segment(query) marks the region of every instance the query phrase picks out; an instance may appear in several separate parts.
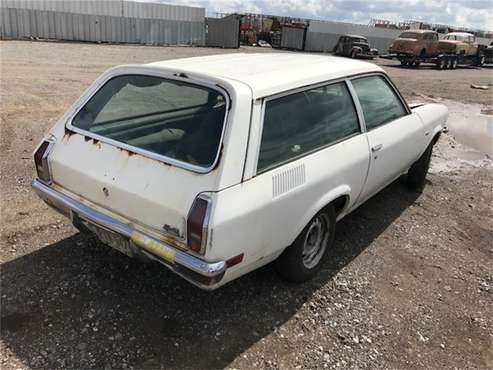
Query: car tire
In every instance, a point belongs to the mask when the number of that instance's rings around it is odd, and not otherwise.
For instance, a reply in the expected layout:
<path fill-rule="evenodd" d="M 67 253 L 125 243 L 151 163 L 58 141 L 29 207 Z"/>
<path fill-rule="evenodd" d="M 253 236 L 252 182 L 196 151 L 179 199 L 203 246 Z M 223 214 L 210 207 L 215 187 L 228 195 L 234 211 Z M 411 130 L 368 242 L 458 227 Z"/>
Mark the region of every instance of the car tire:
<path fill-rule="evenodd" d="M 432 142 L 426 149 L 419 159 L 414 163 L 408 171 L 407 176 L 407 185 L 410 190 L 414 191 L 418 191 L 423 189 L 426 181 L 426 176 L 428 172 L 430 164 L 433 147 L 434 143 Z"/>
<path fill-rule="evenodd" d="M 277 272 L 283 279 L 292 282 L 299 283 L 307 281 L 314 277 L 319 270 L 329 249 L 333 246 L 334 242 L 336 217 L 334 207 L 330 204 L 314 216 L 296 239 L 292 245 L 285 249 L 275 262 L 274 265 Z"/>
<path fill-rule="evenodd" d="M 477 62 L 477 66 L 482 67 L 485 63 L 485 59 L 484 55 L 483 55 L 479 57 Z"/>
<path fill-rule="evenodd" d="M 458 60 L 457 57 L 454 57 L 452 63 L 452 69 L 456 69 L 458 64 Z"/>
<path fill-rule="evenodd" d="M 445 69 L 446 65 L 446 60 L 444 58 L 440 58 L 437 65 L 438 69 L 441 70 Z"/>
<path fill-rule="evenodd" d="M 353 49 L 353 51 L 351 51 L 350 56 L 351 58 L 355 59 L 356 57 L 356 53 Z"/>

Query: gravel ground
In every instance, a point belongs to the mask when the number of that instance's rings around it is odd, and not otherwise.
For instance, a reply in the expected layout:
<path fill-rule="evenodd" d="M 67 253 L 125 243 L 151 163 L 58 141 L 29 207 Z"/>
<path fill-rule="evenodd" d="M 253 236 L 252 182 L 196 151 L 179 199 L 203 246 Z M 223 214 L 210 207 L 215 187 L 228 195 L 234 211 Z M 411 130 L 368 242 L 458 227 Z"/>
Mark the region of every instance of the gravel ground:
<path fill-rule="evenodd" d="M 317 279 L 301 286 L 281 282 L 269 265 L 211 293 L 201 291 L 157 265 L 139 263 L 77 233 L 70 223 L 43 204 L 28 187 L 33 171 L 31 152 L 42 136 L 91 81 L 105 69 L 116 64 L 149 62 L 163 59 L 226 52 L 220 49 L 3 41 L 0 45 L 1 71 L 1 147 L 3 156 L 0 168 L 2 202 L 0 230 L 1 293 L 0 368 L 7 368 L 324 368 L 493 368 L 493 359 L 493 177 L 493 162 L 482 154 L 462 145 L 450 135 L 443 135 L 434 153 L 428 184 L 422 194 L 408 192 L 402 182 L 398 180 L 338 224 L 335 246 Z M 482 105 L 487 110 L 493 106 L 491 91 L 471 90 L 470 83 L 493 83 L 491 69 L 463 68 L 453 71 L 403 69 L 391 61 L 380 61 L 408 100 L 451 100 Z M 248 48 L 241 51 L 260 51 Z"/>

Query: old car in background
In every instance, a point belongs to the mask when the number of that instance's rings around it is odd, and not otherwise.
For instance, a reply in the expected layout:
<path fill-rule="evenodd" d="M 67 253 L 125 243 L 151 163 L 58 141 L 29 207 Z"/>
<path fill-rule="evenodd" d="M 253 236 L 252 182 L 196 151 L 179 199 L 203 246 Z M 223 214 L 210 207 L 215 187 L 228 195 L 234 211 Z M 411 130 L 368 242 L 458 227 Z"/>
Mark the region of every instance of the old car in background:
<path fill-rule="evenodd" d="M 272 48 L 271 43 L 270 45 L 267 41 L 263 40 L 258 40 L 257 43 L 253 44 L 253 46 L 256 46 L 266 48 Z"/>
<path fill-rule="evenodd" d="M 353 58 L 362 58 L 371 59 L 378 55 L 378 50 L 374 48 L 370 48 L 369 42 L 365 37 L 357 35 L 342 35 L 339 39 L 336 45 L 332 51 L 337 55 L 345 56 Z"/>
<path fill-rule="evenodd" d="M 425 58 L 434 57 L 439 54 L 438 45 L 438 36 L 437 32 L 429 30 L 409 30 L 400 34 L 398 38 L 393 41 L 389 48 L 389 53 L 394 54 L 398 57 L 403 65 L 419 65 L 421 61 L 419 58 Z"/>
<path fill-rule="evenodd" d="M 79 230 L 97 235 L 102 242 L 130 256 L 156 261 L 203 289 L 214 289 L 274 260 L 277 272 L 287 280 L 301 282 L 312 278 L 321 267 L 328 250 L 334 246 L 335 223 L 404 173 L 411 190 L 424 187 L 433 147 L 445 126 L 448 111 L 444 105 L 424 104 L 410 107 L 384 71 L 372 63 L 324 56 L 288 53 L 261 53 L 220 55 L 114 67 L 98 78 L 55 125 L 35 150 L 34 159 L 36 171 L 32 186 L 45 202 L 70 219 Z"/>
<path fill-rule="evenodd" d="M 474 35 L 461 32 L 446 34 L 443 40 L 439 40 L 438 34 L 434 31 L 426 30 L 410 30 L 402 33 L 389 47 L 389 54 L 381 57 L 390 59 L 394 58 L 400 61 L 403 66 L 411 66 L 418 67 L 422 63 L 434 64 L 439 69 L 455 69 L 459 65 L 467 65 L 482 66 L 485 60 L 483 47 L 475 43 Z"/>
<path fill-rule="evenodd" d="M 479 50 L 479 45 L 475 41 L 475 37 L 473 34 L 462 32 L 453 32 L 445 35 L 439 42 L 439 52 L 448 53 L 467 56 L 476 55 Z"/>
<path fill-rule="evenodd" d="M 446 35 L 443 39 L 439 41 L 439 50 L 441 54 L 446 54 L 455 55 L 463 59 L 469 59 L 473 60 L 475 65 L 482 66 L 485 62 L 485 57 L 484 53 L 486 46 L 478 44 L 474 35 L 469 33 L 461 32 L 454 32 Z"/>

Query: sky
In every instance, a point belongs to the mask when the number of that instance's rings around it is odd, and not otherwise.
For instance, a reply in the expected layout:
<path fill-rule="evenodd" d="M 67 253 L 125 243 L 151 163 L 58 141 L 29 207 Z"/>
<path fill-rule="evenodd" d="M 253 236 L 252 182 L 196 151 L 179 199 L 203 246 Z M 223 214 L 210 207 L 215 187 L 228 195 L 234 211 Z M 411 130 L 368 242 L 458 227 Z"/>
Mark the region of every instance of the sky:
<path fill-rule="evenodd" d="M 372 18 L 377 18 L 393 20 L 421 20 L 429 22 L 487 30 L 493 30 L 493 0 L 453 0 L 449 1 L 439 0 L 308 0 L 152 0 L 156 2 L 205 7 L 208 15 L 213 15 L 217 12 L 227 13 L 234 12 L 245 12 L 292 16 L 304 18 L 368 24 Z"/>

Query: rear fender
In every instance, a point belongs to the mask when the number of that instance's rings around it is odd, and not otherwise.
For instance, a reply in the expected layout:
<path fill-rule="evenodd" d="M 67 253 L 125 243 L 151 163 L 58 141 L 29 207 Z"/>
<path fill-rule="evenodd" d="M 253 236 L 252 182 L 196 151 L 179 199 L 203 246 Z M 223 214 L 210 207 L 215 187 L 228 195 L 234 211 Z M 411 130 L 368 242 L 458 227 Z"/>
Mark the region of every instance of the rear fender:
<path fill-rule="evenodd" d="M 296 228 L 295 227 L 290 238 L 292 244 L 305 227 L 315 215 L 319 212 L 325 207 L 336 199 L 342 196 L 346 196 L 349 198 L 351 192 L 351 188 L 346 184 L 337 187 L 331 190 L 325 194 L 309 207 L 307 211 L 300 220 Z M 347 209 L 350 202 L 348 200 L 342 209 L 339 213 L 339 215 L 343 215 Z"/>

